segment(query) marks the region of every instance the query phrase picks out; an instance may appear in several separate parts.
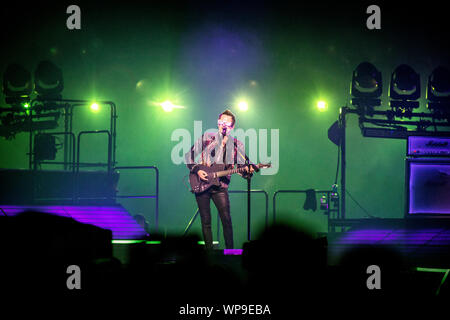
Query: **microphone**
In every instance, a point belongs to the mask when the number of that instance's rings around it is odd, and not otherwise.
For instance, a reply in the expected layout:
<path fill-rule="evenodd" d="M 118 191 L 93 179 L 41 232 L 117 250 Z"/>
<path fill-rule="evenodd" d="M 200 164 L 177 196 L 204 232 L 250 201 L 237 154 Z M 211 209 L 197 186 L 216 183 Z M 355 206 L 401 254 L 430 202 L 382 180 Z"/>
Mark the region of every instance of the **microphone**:
<path fill-rule="evenodd" d="M 222 135 L 225 136 L 227 135 L 227 131 L 226 127 L 223 127 L 222 131 Z"/>

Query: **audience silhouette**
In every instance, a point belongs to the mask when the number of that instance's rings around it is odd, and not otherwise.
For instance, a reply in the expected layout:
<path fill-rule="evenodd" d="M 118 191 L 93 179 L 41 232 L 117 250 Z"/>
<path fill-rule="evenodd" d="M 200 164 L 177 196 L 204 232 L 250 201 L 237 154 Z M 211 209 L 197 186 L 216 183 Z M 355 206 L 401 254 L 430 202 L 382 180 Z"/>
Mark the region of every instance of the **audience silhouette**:
<path fill-rule="evenodd" d="M 407 266 L 402 255 L 393 247 L 381 246 L 358 246 L 345 252 L 337 265 L 330 265 L 327 259 L 327 238 L 318 236 L 312 231 L 295 228 L 287 224 L 275 224 L 266 229 L 254 240 L 244 243 L 242 255 L 225 256 L 221 250 L 207 250 L 199 244 L 199 236 L 170 236 L 152 235 L 155 245 L 149 245 L 145 241 L 130 245 L 126 262 L 114 257 L 111 231 L 80 223 L 72 219 L 39 212 L 28 211 L 14 217 L 0 217 L 0 243 L 3 257 L 0 269 L 3 287 L 11 292 L 31 291 L 70 295 L 145 293 L 146 300 L 160 306 L 166 305 L 222 303 L 281 303 L 296 306 L 300 298 L 321 301 L 336 299 L 391 297 L 436 296 L 449 297 L 449 279 L 442 281 L 442 277 L 429 281 Z M 81 268 L 81 290 L 68 288 L 68 279 L 72 274 L 67 271 L 72 264 Z M 369 266 L 375 266 L 381 270 L 381 279 L 377 285 L 373 269 L 368 270 Z"/>

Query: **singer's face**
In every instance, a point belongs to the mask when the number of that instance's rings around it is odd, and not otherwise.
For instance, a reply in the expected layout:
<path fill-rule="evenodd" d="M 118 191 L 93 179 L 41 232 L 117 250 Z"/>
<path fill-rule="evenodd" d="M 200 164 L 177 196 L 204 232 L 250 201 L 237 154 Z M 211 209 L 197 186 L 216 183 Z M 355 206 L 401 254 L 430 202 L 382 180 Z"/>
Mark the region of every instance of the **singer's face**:
<path fill-rule="evenodd" d="M 223 114 L 218 120 L 218 126 L 219 132 L 222 132 L 225 126 L 227 129 L 227 133 L 231 130 L 233 129 L 233 119 L 231 116 Z"/>

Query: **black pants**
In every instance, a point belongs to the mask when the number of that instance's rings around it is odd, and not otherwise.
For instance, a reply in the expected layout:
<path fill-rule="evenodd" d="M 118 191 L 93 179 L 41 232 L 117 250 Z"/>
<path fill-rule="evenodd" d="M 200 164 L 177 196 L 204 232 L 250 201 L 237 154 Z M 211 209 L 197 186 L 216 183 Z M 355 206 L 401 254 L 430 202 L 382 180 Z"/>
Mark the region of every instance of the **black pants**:
<path fill-rule="evenodd" d="M 226 188 L 212 186 L 208 191 L 196 195 L 196 200 L 198 205 L 202 226 L 202 231 L 206 248 L 210 250 L 213 246 L 213 243 L 211 225 L 211 220 L 210 199 L 212 198 L 217 209 L 222 223 L 226 249 L 232 249 L 234 245 L 233 242 L 233 235 L 228 192 Z"/>

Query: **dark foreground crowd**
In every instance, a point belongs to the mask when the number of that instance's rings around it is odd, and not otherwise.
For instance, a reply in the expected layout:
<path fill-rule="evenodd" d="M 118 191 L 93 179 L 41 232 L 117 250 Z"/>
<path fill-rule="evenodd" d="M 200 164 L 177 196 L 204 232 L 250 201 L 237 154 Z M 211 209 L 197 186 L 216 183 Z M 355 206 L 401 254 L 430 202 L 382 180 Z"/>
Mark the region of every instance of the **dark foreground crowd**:
<path fill-rule="evenodd" d="M 268 305 L 272 308 L 289 308 L 294 310 L 310 301 L 320 302 L 326 305 L 331 301 L 348 301 L 375 299 L 424 298 L 449 298 L 449 280 L 442 282 L 442 277 L 416 272 L 404 263 L 404 258 L 391 247 L 356 247 L 343 255 L 338 265 L 330 266 L 327 260 L 327 238 L 314 238 L 307 233 L 284 225 L 275 225 L 264 231 L 258 239 L 244 244 L 242 256 L 224 256 L 221 250 L 207 251 L 199 245 L 197 236 L 152 238 L 161 241 L 157 246 L 143 243 L 130 245 L 126 265 L 112 255 L 111 231 L 79 223 L 71 219 L 34 212 L 26 212 L 16 217 L 0 217 L 0 247 L 1 253 L 0 276 L 3 291 L 10 293 L 33 293 L 37 295 L 108 297 L 139 297 L 155 308 L 171 305 L 174 313 L 180 305 L 236 304 Z M 377 266 L 381 272 L 378 282 L 367 269 L 371 265 Z"/>

